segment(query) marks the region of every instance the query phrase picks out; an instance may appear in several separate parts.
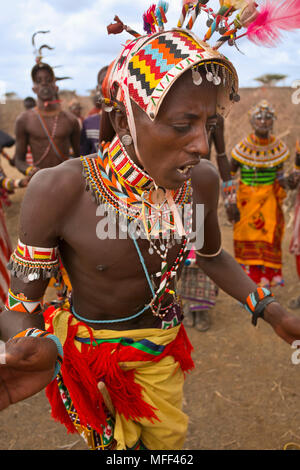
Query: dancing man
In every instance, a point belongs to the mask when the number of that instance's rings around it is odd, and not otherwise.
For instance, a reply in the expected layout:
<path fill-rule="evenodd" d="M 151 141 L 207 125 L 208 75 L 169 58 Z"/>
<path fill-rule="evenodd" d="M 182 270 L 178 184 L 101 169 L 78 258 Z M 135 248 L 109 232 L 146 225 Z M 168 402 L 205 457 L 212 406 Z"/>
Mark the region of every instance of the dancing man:
<path fill-rule="evenodd" d="M 226 113 L 237 93 L 238 81 L 234 67 L 224 56 L 186 30 L 176 28 L 136 37 L 125 45 L 111 67 L 103 84 L 106 119 L 108 112 L 114 136 L 112 142 L 104 132 L 99 140 L 105 142 L 96 155 L 68 161 L 56 167 L 40 171 L 31 181 L 22 206 L 19 243 L 11 258 L 12 283 L 5 311 L 0 316 L 0 331 L 7 343 L 0 370 L 0 409 L 34 394 L 46 386 L 54 417 L 64 423 L 70 432 L 80 432 L 92 449 L 181 449 L 184 443 L 188 419 L 182 411 L 184 372 L 192 368 L 191 346 L 182 323 L 182 314 L 176 290 L 176 280 L 190 246 L 196 246 L 197 263 L 219 287 L 244 305 L 254 324 L 262 316 L 288 344 L 300 336 L 300 319 L 287 313 L 267 289 L 258 288 L 231 256 L 223 249 L 217 215 L 220 177 L 214 166 L 202 157 L 208 154 L 207 127 L 218 113 Z M 49 278 L 58 269 L 57 256 L 59 250 L 72 283 L 72 297 L 60 308 L 47 310 L 43 316 L 42 298 Z M 225 78 L 219 88 L 219 74 Z"/>

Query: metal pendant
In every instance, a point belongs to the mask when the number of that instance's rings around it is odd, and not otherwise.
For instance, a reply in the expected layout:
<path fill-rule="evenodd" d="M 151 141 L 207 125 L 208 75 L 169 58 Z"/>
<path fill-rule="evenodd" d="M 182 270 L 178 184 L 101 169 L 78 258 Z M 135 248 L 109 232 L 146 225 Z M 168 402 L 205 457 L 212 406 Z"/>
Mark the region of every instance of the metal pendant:
<path fill-rule="evenodd" d="M 192 71 L 192 75 L 193 83 L 198 86 L 202 83 L 203 80 L 201 75 L 199 71 L 193 69 Z"/>

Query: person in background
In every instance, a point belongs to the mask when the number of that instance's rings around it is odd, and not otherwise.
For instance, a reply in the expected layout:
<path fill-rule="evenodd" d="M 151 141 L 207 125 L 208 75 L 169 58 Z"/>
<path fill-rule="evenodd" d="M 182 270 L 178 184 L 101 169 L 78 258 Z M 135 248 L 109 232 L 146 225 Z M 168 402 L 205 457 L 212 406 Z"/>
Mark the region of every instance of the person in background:
<path fill-rule="evenodd" d="M 99 70 L 97 77 L 97 83 L 96 92 L 93 98 L 95 106 L 90 112 L 87 118 L 83 122 L 81 131 L 80 146 L 80 154 L 84 156 L 94 153 L 98 151 L 99 140 L 99 136 L 101 121 L 101 111 L 102 107 L 101 102 L 102 93 L 101 89 L 108 67 L 106 66 Z"/>

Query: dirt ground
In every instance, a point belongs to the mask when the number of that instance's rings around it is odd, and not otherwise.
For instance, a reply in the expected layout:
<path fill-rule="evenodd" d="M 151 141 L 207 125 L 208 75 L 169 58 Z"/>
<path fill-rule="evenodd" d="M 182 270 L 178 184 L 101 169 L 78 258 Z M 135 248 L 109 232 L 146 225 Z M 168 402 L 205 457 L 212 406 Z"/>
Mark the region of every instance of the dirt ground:
<path fill-rule="evenodd" d="M 294 448 L 300 447 L 300 411 L 297 406 L 300 395 L 300 365 L 293 365 L 291 360 L 292 348 L 277 337 L 266 323 L 259 321 L 258 327 L 254 328 L 251 324 L 250 316 L 231 298 L 220 292 L 215 308 L 211 311 L 213 323 L 211 329 L 204 334 L 188 328 L 188 333 L 194 348 L 193 358 L 196 366 L 193 372 L 187 375 L 185 386 L 184 409 L 189 417 L 189 428 L 185 446 L 186 450 L 202 449 L 253 450 L 281 450 L 288 443 L 295 443 Z M 43 392 L 11 407 L 0 413 L 0 450 L 67 450 L 78 450 L 87 448 L 79 436 L 68 434 L 63 427 L 50 418 L 50 408 Z M 299 293 L 299 284 L 293 256 L 288 253 L 288 247 L 291 234 L 291 210 L 286 213 L 287 226 L 283 246 L 283 270 L 285 281 L 285 287 L 275 289 L 275 295 L 286 306 L 289 299 Z M 18 214 L 24 190 L 20 190 L 11 197 L 13 204 L 6 209 L 7 224 L 14 245 L 17 239 Z M 227 223 L 221 207 L 220 214 L 224 249 L 232 253 L 232 227 Z M 282 133 L 295 126 L 296 112 L 293 108 L 295 119 L 281 126 Z M 17 175 L 16 170 L 3 163 L 8 175 Z M 240 127 L 230 139 L 243 135 Z M 248 126 L 246 117 L 244 126 Z M 256 94 L 255 101 L 260 97 Z"/>

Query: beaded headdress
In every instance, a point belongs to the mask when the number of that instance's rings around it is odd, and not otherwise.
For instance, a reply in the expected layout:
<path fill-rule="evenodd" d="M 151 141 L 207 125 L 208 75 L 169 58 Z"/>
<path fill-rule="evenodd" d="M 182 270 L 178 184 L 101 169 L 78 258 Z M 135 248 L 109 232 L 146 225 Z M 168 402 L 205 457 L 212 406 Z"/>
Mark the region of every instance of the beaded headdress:
<path fill-rule="evenodd" d="M 251 120 L 254 118 L 260 116 L 258 115 L 268 116 L 269 118 L 276 119 L 276 114 L 273 108 L 268 102 L 266 99 L 262 100 L 249 111 L 249 115 Z"/>
<path fill-rule="evenodd" d="M 136 147 L 136 133 L 131 104 L 131 100 L 143 109 L 151 120 L 155 119 L 165 96 L 177 79 L 187 70 L 191 68 L 193 83 L 200 86 L 203 78 L 199 71 L 199 66 L 205 70 L 204 78 L 218 87 L 217 113 L 227 116 L 232 102 L 239 100 L 238 91 L 238 78 L 235 69 L 229 60 L 217 50 L 224 44 L 234 45 L 237 39 L 246 35 L 250 41 L 266 45 L 275 45 L 281 29 L 288 30 L 300 27 L 300 18 L 299 14 L 300 0 L 285 0 L 279 3 L 267 1 L 260 11 L 256 2 L 252 0 L 220 0 L 220 8 L 216 13 L 208 6 L 209 0 L 183 0 L 182 10 L 176 28 L 166 30 L 168 2 L 160 0 L 157 5 L 152 5 L 143 16 L 145 36 L 140 34 L 122 22 L 117 15 L 114 19 L 115 23 L 108 25 L 108 34 L 115 34 L 126 31 L 134 37 L 133 41 L 128 41 L 116 59 L 111 65 L 103 86 L 103 94 L 107 112 L 112 110 L 118 102 L 124 104 L 132 137 Z M 207 30 L 202 40 L 191 31 L 201 13 L 207 15 Z M 220 35 L 214 45 L 209 45 L 208 42 L 216 32 Z M 238 31 L 246 27 L 246 32 L 238 36 Z M 291 9 L 294 16 L 289 15 Z"/>

